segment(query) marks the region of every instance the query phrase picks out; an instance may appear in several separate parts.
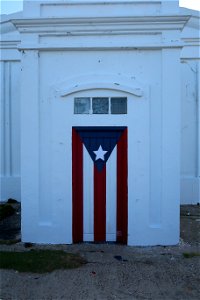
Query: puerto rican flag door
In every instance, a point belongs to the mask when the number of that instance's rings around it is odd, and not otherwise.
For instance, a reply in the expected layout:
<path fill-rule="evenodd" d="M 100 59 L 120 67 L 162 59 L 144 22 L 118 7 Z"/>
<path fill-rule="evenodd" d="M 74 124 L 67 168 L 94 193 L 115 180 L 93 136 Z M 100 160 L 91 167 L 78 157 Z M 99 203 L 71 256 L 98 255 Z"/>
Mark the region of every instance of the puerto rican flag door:
<path fill-rule="evenodd" d="M 127 243 L 127 223 L 128 211 L 127 169 L 127 127 L 96 127 L 93 126 L 89 127 L 72 127 L 72 193 L 73 223 L 72 228 L 73 242 L 112 242 Z"/>

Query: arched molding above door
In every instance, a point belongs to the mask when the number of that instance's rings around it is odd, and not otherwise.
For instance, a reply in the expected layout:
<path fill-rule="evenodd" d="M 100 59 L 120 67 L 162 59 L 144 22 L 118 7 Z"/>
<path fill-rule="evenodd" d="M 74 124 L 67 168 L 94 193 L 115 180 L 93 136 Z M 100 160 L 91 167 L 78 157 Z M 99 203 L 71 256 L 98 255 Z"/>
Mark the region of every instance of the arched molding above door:
<path fill-rule="evenodd" d="M 136 81 L 134 77 L 122 76 L 123 75 L 103 74 L 99 75 L 93 74 L 88 74 L 90 75 L 85 75 L 67 79 L 61 84 L 57 90 L 62 98 L 78 92 L 89 90 L 111 90 L 124 92 L 132 95 L 136 97 L 143 97 L 144 92 L 144 88 Z"/>

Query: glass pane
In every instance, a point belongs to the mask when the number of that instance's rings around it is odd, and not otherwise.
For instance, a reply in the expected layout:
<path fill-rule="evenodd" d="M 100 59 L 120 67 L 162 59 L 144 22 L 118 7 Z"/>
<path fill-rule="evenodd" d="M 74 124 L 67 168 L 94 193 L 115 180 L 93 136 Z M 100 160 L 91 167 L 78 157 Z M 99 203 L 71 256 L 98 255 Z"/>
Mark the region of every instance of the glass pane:
<path fill-rule="evenodd" d="M 82 97 L 78 98 L 75 98 L 74 101 L 74 113 L 77 114 L 89 114 L 90 110 L 90 98 Z"/>
<path fill-rule="evenodd" d="M 109 110 L 109 98 L 101 97 L 94 97 L 96 98 L 92 98 L 92 104 L 93 114 L 108 114 Z"/>
<path fill-rule="evenodd" d="M 111 98 L 111 114 L 127 114 L 127 98 L 123 97 L 124 98 L 120 97 L 116 97 L 114 98 L 115 97 Z"/>

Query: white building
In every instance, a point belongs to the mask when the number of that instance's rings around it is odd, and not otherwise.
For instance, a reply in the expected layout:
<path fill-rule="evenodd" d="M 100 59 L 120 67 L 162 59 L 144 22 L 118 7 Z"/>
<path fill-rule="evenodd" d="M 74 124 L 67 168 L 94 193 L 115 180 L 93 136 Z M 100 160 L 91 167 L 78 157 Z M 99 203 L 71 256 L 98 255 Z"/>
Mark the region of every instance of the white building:
<path fill-rule="evenodd" d="M 179 204 L 199 204 L 200 196 L 200 150 L 199 59 L 199 13 L 186 9 L 180 9 L 177 1 L 152 1 L 112 0 L 31 1 L 25 0 L 23 12 L 2 17 L 1 56 L 1 201 L 12 198 L 22 201 L 22 240 L 27 242 L 56 243 L 69 243 L 82 241 L 117 241 L 134 245 L 163 245 L 176 244 L 179 239 Z"/>

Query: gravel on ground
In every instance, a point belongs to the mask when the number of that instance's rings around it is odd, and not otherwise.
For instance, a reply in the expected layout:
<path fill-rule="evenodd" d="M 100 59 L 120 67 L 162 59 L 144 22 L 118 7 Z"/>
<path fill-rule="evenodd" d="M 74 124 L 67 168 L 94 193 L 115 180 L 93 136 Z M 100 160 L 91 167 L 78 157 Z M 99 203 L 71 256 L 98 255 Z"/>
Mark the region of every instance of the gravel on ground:
<path fill-rule="evenodd" d="M 133 299 L 171 300 L 175 299 L 180 300 L 195 300 L 199 299 L 200 291 L 200 257 L 196 256 L 200 251 L 200 206 L 185 206 L 181 208 L 181 235 L 180 242 L 177 246 L 133 247 L 115 244 L 87 244 L 87 243 L 72 245 L 26 245 L 21 242 L 10 245 L 1 244 L 0 247 L 2 251 L 29 251 L 32 249 L 59 249 L 74 253 L 78 253 L 86 259 L 88 263 L 80 268 L 71 270 L 57 270 L 50 273 L 43 274 L 27 273 L 19 273 L 14 270 L 1 270 L 1 289 L 0 300 L 54 300 L 65 299 L 80 300 L 85 299 L 90 300 Z M 184 253 L 193 253 L 194 256 L 187 258 L 184 257 Z"/>

